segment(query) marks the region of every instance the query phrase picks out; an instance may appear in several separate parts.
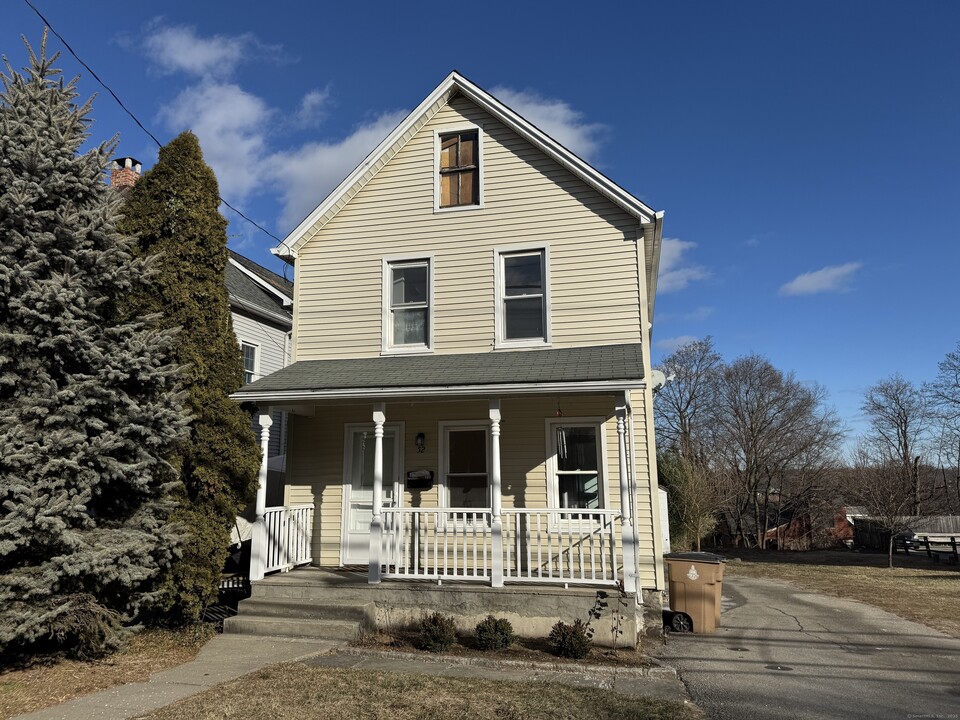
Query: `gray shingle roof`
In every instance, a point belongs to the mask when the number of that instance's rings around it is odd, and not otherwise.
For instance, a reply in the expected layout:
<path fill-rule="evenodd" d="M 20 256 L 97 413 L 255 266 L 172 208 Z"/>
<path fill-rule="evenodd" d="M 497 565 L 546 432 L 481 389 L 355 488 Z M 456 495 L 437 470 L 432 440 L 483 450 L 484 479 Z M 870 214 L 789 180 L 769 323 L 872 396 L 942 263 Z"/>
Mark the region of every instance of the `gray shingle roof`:
<path fill-rule="evenodd" d="M 240 307 L 248 310 L 253 309 L 259 309 L 273 315 L 281 315 L 291 322 L 292 315 L 289 308 L 284 308 L 278 297 L 268 292 L 255 281 L 228 262 L 225 272 L 225 283 L 232 303 L 237 300 L 243 301 Z"/>
<path fill-rule="evenodd" d="M 387 389 L 546 383 L 590 383 L 616 381 L 636 381 L 644 379 L 640 344 L 599 346 L 521 351 L 509 351 L 463 354 L 446 354 L 304 361 L 297 362 L 239 390 L 238 394 L 256 393 L 263 394 L 294 391 L 315 392 L 321 395 L 326 391 Z"/>
<path fill-rule="evenodd" d="M 231 257 L 245 268 L 256 275 L 265 282 L 286 295 L 292 298 L 293 290 L 293 282 L 236 252 L 228 249 Z"/>

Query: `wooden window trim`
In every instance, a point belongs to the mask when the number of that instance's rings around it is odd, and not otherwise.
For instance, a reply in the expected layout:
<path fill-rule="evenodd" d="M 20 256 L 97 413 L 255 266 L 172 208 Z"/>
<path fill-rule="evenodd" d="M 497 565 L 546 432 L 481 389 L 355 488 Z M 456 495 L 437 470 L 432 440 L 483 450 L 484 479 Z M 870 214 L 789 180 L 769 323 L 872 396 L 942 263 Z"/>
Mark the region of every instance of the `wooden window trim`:
<path fill-rule="evenodd" d="M 482 209 L 484 205 L 484 134 L 478 125 L 468 124 L 456 126 L 440 128 L 435 131 L 434 166 L 434 213 L 442 213 L 466 211 Z M 453 174 L 469 173 L 474 173 L 475 193 L 474 202 L 450 204 L 446 205 L 442 204 L 442 179 Z M 475 163 L 447 168 L 441 167 L 444 141 L 454 136 L 461 137 L 472 134 L 475 139 Z"/>

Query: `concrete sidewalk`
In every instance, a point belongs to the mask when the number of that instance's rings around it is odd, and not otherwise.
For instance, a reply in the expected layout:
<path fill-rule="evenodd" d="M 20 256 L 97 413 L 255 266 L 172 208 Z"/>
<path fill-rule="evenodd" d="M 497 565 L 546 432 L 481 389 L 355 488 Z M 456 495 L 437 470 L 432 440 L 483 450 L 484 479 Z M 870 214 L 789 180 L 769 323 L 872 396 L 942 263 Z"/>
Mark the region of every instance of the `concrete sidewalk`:
<path fill-rule="evenodd" d="M 181 699 L 201 692 L 211 687 L 276 663 L 301 660 L 332 650 L 342 644 L 334 641 L 281 639 L 236 635 L 219 635 L 206 643 L 195 660 L 156 674 L 145 682 L 123 685 L 79 698 L 50 708 L 19 716 L 13 720 L 121 720 L 145 714 Z"/>

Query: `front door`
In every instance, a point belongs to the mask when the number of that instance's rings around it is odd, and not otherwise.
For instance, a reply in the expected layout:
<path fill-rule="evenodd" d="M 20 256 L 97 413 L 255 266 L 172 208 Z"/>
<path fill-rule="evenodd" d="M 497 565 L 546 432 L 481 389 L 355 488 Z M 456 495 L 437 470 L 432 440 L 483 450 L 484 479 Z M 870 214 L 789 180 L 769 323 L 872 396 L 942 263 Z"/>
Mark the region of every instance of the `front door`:
<path fill-rule="evenodd" d="M 358 427 L 348 426 L 345 448 L 345 476 L 344 493 L 345 511 L 341 562 L 345 565 L 364 565 L 368 564 L 370 529 L 373 512 L 374 461 L 375 439 L 373 430 L 370 426 Z M 385 426 L 383 441 L 383 507 L 393 507 L 396 498 L 401 497 L 399 469 L 402 465 L 398 456 L 401 445 L 399 427 Z"/>

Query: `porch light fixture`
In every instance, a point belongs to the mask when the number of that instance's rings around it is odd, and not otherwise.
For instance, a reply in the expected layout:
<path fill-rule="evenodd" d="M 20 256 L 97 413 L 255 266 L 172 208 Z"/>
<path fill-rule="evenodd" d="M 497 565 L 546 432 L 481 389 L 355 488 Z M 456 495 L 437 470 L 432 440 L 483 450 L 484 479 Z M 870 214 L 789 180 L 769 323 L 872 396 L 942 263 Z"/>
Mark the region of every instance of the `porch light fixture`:
<path fill-rule="evenodd" d="M 416 435 L 415 440 L 416 449 L 419 454 L 425 452 L 425 434 L 421 432 Z"/>

